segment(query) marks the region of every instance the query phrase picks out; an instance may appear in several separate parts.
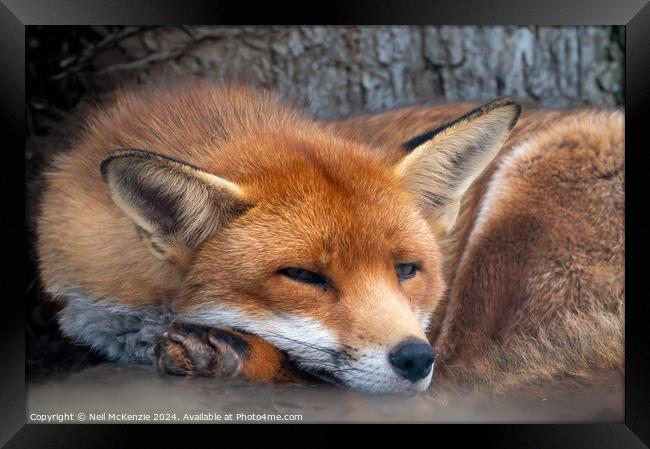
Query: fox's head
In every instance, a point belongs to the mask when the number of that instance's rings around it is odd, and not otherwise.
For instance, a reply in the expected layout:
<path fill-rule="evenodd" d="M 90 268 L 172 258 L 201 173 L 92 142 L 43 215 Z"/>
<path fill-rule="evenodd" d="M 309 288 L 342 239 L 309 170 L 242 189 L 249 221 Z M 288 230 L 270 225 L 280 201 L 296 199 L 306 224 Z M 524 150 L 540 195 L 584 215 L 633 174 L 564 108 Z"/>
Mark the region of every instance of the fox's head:
<path fill-rule="evenodd" d="M 235 328 L 261 336 L 286 353 L 302 369 L 351 389 L 370 392 L 422 391 L 431 383 L 435 354 L 425 335 L 430 315 L 445 290 L 438 239 L 454 226 L 462 195 L 496 155 L 519 117 L 520 109 L 516 103 L 501 100 L 490 103 L 435 131 L 410 140 L 411 151 L 393 165 L 365 147 L 322 132 L 260 133 L 234 140 L 227 153 L 241 155 L 241 167 L 220 168 L 219 160 L 226 150 L 219 148 L 204 169 L 141 150 L 118 150 L 102 161 L 101 170 L 111 198 L 133 222 L 144 243 L 154 256 L 175 265 L 182 271 L 184 280 L 173 303 L 179 318 L 215 327 Z"/>

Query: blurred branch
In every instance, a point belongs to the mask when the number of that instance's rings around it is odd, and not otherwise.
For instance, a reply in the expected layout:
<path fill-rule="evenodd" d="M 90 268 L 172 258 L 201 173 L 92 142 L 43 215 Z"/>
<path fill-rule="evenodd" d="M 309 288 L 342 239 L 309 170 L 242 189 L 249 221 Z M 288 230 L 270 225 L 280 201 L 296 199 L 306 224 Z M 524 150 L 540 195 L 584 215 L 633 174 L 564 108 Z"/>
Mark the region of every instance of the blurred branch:
<path fill-rule="evenodd" d="M 140 68 L 156 62 L 173 59 L 185 53 L 187 49 L 183 48 L 175 51 L 167 51 L 154 53 L 143 58 L 119 64 L 113 64 L 95 72 L 96 75 L 102 75 L 117 71 L 130 70 Z"/>
<path fill-rule="evenodd" d="M 148 66 L 153 63 L 173 60 L 189 53 L 198 46 L 206 42 L 216 42 L 224 39 L 219 36 L 208 35 L 200 37 L 186 27 L 178 27 L 185 32 L 193 39 L 189 43 L 185 43 L 174 49 L 153 53 L 144 57 L 139 59 L 117 64 L 113 64 L 104 68 L 97 70 L 94 75 L 103 75 L 113 72 L 140 69 Z"/>
<path fill-rule="evenodd" d="M 99 42 L 86 48 L 81 55 L 77 56 L 72 55 L 64 59 L 60 63 L 60 67 L 70 66 L 67 69 L 50 76 L 48 79 L 52 81 L 60 80 L 80 71 L 88 64 L 99 51 L 111 47 L 128 38 L 145 32 L 156 27 L 152 26 L 144 27 L 127 27 L 119 31 L 108 34 Z"/>

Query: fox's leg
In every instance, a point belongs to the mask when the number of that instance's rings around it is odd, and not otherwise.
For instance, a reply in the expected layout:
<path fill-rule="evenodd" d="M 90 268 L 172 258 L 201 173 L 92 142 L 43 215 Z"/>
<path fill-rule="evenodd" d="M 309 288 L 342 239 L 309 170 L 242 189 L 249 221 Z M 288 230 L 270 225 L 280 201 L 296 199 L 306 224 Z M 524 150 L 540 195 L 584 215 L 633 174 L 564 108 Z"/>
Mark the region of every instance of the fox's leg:
<path fill-rule="evenodd" d="M 156 364 L 159 372 L 187 376 L 204 376 L 224 378 L 235 378 L 252 381 L 272 383 L 291 382 L 300 382 L 302 378 L 289 362 L 286 356 L 269 343 L 261 338 L 253 335 L 231 330 L 212 328 L 183 323 L 177 323 L 161 337 L 155 351 Z"/>
<path fill-rule="evenodd" d="M 110 361 L 129 364 L 155 364 L 160 371 L 181 375 L 233 377 L 255 381 L 270 382 L 297 381 L 301 378 L 291 367 L 285 356 L 269 343 L 256 336 L 228 330 L 212 329 L 186 324 L 175 324 L 170 327 L 175 315 L 161 307 L 142 309 L 131 309 L 123 306 L 90 299 L 82 294 L 68 294 L 63 300 L 62 308 L 57 316 L 62 333 L 77 342 L 91 347 Z"/>

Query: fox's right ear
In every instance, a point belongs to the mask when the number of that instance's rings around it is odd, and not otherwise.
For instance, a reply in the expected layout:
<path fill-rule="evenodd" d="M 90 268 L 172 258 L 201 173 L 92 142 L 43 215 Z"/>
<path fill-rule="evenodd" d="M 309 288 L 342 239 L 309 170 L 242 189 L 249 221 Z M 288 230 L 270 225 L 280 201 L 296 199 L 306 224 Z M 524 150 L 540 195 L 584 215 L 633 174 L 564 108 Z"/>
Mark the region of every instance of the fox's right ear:
<path fill-rule="evenodd" d="M 100 170 L 109 194 L 113 201 L 134 223 L 144 243 L 157 258 L 182 264 L 185 254 L 194 249 L 206 238 L 229 221 L 245 212 L 251 205 L 246 199 L 243 192 L 236 184 L 198 169 L 190 165 L 154 153 L 138 150 L 118 150 L 111 153 L 101 162 Z"/>

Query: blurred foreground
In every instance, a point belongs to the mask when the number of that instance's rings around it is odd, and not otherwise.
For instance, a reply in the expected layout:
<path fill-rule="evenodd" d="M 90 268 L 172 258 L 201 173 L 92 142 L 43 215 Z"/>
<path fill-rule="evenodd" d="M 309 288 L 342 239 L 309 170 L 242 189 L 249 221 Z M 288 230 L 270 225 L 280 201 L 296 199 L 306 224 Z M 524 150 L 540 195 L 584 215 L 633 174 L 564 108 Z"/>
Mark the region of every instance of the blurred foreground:
<path fill-rule="evenodd" d="M 220 381 L 204 378 L 160 377 L 152 368 L 119 366 L 111 364 L 100 364 L 59 378 L 28 383 L 27 422 L 39 422 L 48 418 L 42 415 L 67 413 L 67 416 L 50 417 L 51 422 L 137 422 L 143 418 L 146 422 L 215 423 L 227 421 L 230 413 L 232 422 L 422 422 L 447 423 L 543 423 L 622 422 L 624 418 L 624 394 L 619 388 L 596 393 L 556 392 L 544 396 L 520 398 L 515 401 L 457 398 L 443 405 L 424 395 L 412 399 L 389 396 L 363 396 L 328 385 L 310 386 L 289 385 L 277 387 Z M 137 417 L 110 416 L 110 414 L 142 414 Z"/>

